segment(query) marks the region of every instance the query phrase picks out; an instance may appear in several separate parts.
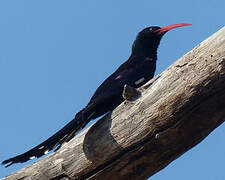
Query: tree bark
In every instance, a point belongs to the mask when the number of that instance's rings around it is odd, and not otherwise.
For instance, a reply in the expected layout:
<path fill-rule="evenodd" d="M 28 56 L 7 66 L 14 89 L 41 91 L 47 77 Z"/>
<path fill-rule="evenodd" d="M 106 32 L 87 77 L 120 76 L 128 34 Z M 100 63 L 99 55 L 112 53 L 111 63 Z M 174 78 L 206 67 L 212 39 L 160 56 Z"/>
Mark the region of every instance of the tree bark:
<path fill-rule="evenodd" d="M 17 180 L 21 179 L 26 180 L 30 179 L 35 180 L 99 179 L 145 179 L 151 176 L 200 142 L 211 132 L 225 121 L 225 27 L 204 41 L 172 65 L 165 71 L 139 89 L 141 96 L 137 99 L 133 101 L 126 101 L 116 108 L 112 113 L 108 114 L 82 133 L 78 135 L 56 152 L 22 169 L 7 177 L 3 178 L 5 180 Z"/>

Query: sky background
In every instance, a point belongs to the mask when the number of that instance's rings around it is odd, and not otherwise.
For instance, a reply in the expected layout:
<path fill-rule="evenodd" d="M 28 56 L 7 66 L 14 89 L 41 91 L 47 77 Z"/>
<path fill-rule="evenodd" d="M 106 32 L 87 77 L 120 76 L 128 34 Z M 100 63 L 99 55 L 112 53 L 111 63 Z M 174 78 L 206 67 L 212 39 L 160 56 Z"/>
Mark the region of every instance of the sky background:
<path fill-rule="evenodd" d="M 198 1 L 194 0 L 184 1 L 177 0 L 167 1 L 155 1 L 147 0 L 137 1 L 73 0 L 60 1 L 56 0 L 41 0 L 37 1 L 31 0 L 0 0 L 0 7 L 0 123 L 0 161 L 24 152 L 37 145 L 50 136 L 70 121 L 79 110 L 85 106 L 96 89 L 104 79 L 108 77 L 118 66 L 128 59 L 131 51 L 131 46 L 137 33 L 147 26 L 155 25 L 162 26 L 178 23 L 192 23 L 193 25 L 172 30 L 163 37 L 159 49 L 156 75 L 160 73 L 174 62 L 201 42 L 224 26 L 224 17 L 225 1 Z M 163 180 L 167 179 L 180 180 L 200 179 L 209 180 L 225 180 L 225 140 L 225 125 L 223 124 L 197 146 L 186 153 L 150 179 L 155 180 Z M 34 161 L 22 164 L 17 164 L 8 168 L 0 167 L 0 177 L 7 175 Z"/>

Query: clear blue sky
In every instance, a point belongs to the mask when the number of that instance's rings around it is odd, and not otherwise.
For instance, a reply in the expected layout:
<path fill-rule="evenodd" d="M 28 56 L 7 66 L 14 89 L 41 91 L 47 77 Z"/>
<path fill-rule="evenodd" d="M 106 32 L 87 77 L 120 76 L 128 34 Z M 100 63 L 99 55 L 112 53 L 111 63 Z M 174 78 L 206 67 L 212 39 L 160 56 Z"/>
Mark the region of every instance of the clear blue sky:
<path fill-rule="evenodd" d="M 193 48 L 203 40 L 224 26 L 224 15 L 225 1 L 198 1 L 194 0 L 184 1 L 177 0 L 169 1 L 152 1 L 148 0 L 138 1 L 72 0 L 61 1 L 57 0 L 41 0 L 37 1 L 27 0 L 14 1 L 10 0 L 0 0 L 0 80 L 1 84 L 0 91 L 0 135 L 1 139 L 0 144 L 1 149 L 0 156 L 1 161 L 12 156 L 22 153 L 43 141 L 72 119 L 76 112 L 85 106 L 91 96 L 100 83 L 108 76 L 122 63 L 129 57 L 132 43 L 137 33 L 145 27 L 152 25 L 163 26 L 176 23 L 192 23 L 192 26 L 175 29 L 165 35 L 159 48 L 159 54 L 156 74 L 160 73 L 180 57 Z M 173 162 L 163 170 L 150 179 L 155 180 L 163 180 L 167 179 L 180 180 L 200 179 L 209 180 L 220 180 L 225 179 L 224 167 L 225 157 L 225 128 L 224 123 L 212 133 L 200 144 Z M 20 164 L 7 168 L 0 167 L 0 177 L 7 175 L 30 163 Z"/>

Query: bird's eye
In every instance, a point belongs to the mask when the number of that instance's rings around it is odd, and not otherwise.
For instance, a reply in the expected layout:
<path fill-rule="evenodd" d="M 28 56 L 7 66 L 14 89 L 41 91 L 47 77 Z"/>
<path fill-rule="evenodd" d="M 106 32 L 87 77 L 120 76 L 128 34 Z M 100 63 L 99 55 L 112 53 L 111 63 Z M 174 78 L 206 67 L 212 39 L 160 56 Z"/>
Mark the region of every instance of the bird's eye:
<path fill-rule="evenodd" d="M 151 27 L 150 26 L 149 31 L 153 31 L 153 28 Z"/>

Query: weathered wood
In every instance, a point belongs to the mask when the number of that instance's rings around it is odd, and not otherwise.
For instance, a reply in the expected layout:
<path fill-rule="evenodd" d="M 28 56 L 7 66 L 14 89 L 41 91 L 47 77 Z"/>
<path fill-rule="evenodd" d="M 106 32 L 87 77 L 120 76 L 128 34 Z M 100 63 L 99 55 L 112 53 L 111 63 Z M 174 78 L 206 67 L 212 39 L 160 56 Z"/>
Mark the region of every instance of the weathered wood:
<path fill-rule="evenodd" d="M 128 101 L 133 101 L 137 99 L 141 96 L 141 92 L 134 88 L 126 84 L 125 84 L 122 96 L 123 96 L 124 99 Z"/>
<path fill-rule="evenodd" d="M 225 120 L 225 27 L 200 44 L 180 59 L 161 74 L 140 89 L 142 93 L 141 97 L 135 101 L 130 102 L 126 101 L 112 112 L 101 119 L 91 127 L 65 145 L 56 152 L 37 162 L 26 167 L 3 179 L 6 180 L 33 179 L 31 180 L 82 179 L 146 179 L 163 168 L 202 140 Z"/>

